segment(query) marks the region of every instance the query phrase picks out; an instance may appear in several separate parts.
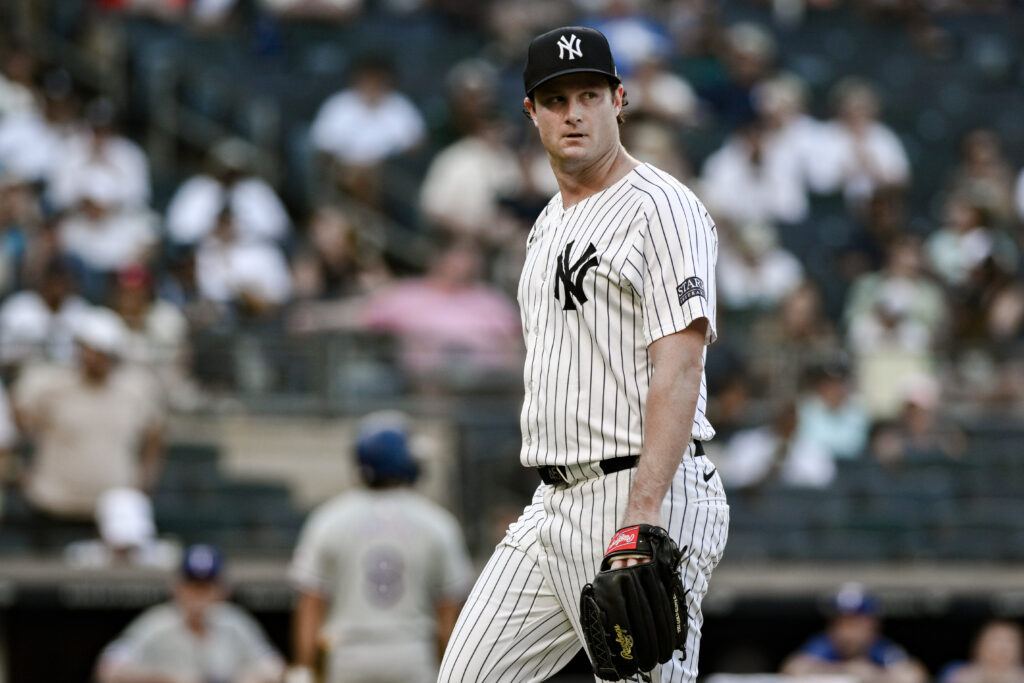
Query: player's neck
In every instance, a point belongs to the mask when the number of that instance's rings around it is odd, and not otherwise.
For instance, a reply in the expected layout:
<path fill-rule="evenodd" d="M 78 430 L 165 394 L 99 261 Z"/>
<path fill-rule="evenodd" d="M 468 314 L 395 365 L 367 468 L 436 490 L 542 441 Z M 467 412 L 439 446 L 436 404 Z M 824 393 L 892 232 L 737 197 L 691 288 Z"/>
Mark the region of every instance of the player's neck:
<path fill-rule="evenodd" d="M 619 181 L 639 164 L 620 144 L 610 150 L 610 153 L 584 166 L 561 164 L 552 161 L 552 166 L 560 191 L 563 208 L 568 208 L 609 187 Z"/>

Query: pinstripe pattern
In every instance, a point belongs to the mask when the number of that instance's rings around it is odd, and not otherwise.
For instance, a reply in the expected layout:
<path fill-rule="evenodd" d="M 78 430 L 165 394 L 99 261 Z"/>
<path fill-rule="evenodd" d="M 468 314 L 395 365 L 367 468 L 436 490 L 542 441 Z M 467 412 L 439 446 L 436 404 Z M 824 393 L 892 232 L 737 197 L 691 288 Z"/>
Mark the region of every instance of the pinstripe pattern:
<path fill-rule="evenodd" d="M 513 524 L 484 569 L 458 621 L 441 668 L 440 683 L 492 682 L 527 683 L 543 681 L 565 665 L 580 648 L 579 595 L 583 586 L 596 574 L 606 545 L 623 513 L 635 469 L 608 476 L 589 478 L 564 487 L 541 486 L 519 520 Z M 692 457 L 692 448 L 677 472 L 662 510 L 670 535 L 691 551 L 681 570 L 688 593 L 689 630 L 686 659 L 661 666 L 662 683 L 692 682 L 696 679 L 702 618 L 700 606 L 713 570 L 720 559 L 726 544 L 729 512 L 718 473 L 705 482 L 702 475 L 714 467 L 705 457 Z"/>
<path fill-rule="evenodd" d="M 709 343 L 715 339 L 715 287 L 713 274 L 717 253 L 717 233 L 707 211 L 690 190 L 665 173 L 645 163 L 608 188 L 564 210 L 557 194 L 536 221 L 528 240 L 528 248 L 518 295 L 527 351 L 524 378 L 526 393 L 520 420 L 524 440 L 520 459 L 527 466 L 575 464 L 640 453 L 644 404 L 652 369 L 646 348 L 655 340 L 681 330 L 700 317 L 709 319 Z M 595 245 L 598 262 L 582 282 L 588 301 L 573 311 L 564 311 L 562 299 L 556 299 L 556 263 L 571 242 L 571 258 L 577 258 L 589 244 Z M 715 433 L 705 416 L 706 386 L 703 380 L 692 432 L 695 439 L 710 440 Z M 690 278 L 700 278 L 705 296 L 692 296 L 680 304 L 677 288 Z"/>
<path fill-rule="evenodd" d="M 603 476 L 597 464 L 602 460 L 641 453 L 644 411 L 652 369 L 647 348 L 653 341 L 683 329 L 701 317 L 708 319 L 708 344 L 715 339 L 715 267 L 718 240 L 713 222 L 698 199 L 676 179 L 649 165 L 640 165 L 611 186 L 564 210 L 559 194 L 548 204 L 529 234 L 519 296 L 527 352 L 521 461 L 525 466 L 560 465 L 572 483 L 558 486 L 541 485 L 523 514 L 511 527 L 486 566 L 460 616 L 441 667 L 440 683 L 526 683 L 542 681 L 566 664 L 580 648 L 579 597 L 583 586 L 597 573 L 607 543 L 624 514 L 636 469 Z M 692 441 L 664 499 L 662 515 L 671 537 L 691 550 L 681 570 L 688 595 L 689 632 L 686 661 L 669 660 L 657 674 L 664 683 L 691 683 L 696 679 L 702 621 L 701 602 L 727 540 L 729 512 L 720 478 L 707 458 L 694 456 Z M 706 384 L 703 377 L 691 434 L 694 439 L 709 440 L 715 433 L 705 416 Z"/>

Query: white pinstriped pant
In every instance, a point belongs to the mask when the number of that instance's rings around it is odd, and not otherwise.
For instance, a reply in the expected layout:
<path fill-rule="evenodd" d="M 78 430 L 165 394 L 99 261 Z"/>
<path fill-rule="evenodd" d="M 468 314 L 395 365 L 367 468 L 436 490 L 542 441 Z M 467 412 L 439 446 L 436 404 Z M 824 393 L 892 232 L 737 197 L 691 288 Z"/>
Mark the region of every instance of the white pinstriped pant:
<path fill-rule="evenodd" d="M 582 647 L 579 613 L 580 589 L 596 574 L 606 546 L 623 514 L 635 468 L 558 487 L 541 484 L 521 517 L 512 524 L 479 577 L 460 616 L 442 662 L 438 683 L 540 683 L 565 666 Z M 702 618 L 701 605 L 712 571 L 721 558 L 728 534 L 729 511 L 719 473 L 703 478 L 715 468 L 705 456 L 694 457 L 691 443 L 662 506 L 668 532 L 679 545 L 691 548 L 681 570 L 688 597 L 689 631 L 685 661 L 680 661 L 680 653 L 659 669 L 662 683 L 691 683 L 696 680 Z"/>

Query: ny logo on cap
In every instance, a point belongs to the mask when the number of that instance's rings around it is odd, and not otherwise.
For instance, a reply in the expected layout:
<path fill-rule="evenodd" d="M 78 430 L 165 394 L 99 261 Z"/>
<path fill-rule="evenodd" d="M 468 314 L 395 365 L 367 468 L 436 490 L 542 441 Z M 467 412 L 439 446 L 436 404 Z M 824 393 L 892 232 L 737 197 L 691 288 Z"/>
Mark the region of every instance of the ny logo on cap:
<path fill-rule="evenodd" d="M 564 60 L 568 53 L 568 59 L 572 60 L 578 57 L 582 57 L 582 53 L 580 45 L 581 41 L 574 33 L 568 36 L 562 35 L 557 43 L 559 50 L 559 59 Z"/>

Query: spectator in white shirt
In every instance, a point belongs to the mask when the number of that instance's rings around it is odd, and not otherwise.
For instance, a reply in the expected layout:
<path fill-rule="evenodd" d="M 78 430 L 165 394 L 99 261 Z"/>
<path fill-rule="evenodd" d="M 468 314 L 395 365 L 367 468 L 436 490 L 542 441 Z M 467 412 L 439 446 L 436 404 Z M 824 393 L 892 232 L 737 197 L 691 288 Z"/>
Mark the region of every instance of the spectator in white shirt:
<path fill-rule="evenodd" d="M 271 186 L 251 172 L 250 155 L 245 142 L 235 139 L 228 139 L 217 144 L 210 153 L 210 172 L 191 177 L 181 185 L 168 205 L 166 216 L 166 226 L 171 240 L 180 244 L 194 244 L 202 240 L 213 230 L 222 209 L 230 208 L 241 236 L 259 239 L 283 240 L 288 235 L 291 226 L 287 212 L 282 202 Z"/>
<path fill-rule="evenodd" d="M 910 180 L 910 165 L 902 143 L 894 132 L 879 119 L 880 109 L 879 95 L 871 83 L 855 77 L 848 77 L 835 86 L 832 95 L 836 117 L 825 125 L 821 153 L 824 162 L 818 171 L 822 174 L 822 186 L 842 191 L 849 202 L 858 205 L 867 200 L 876 189 L 892 186 L 906 186 Z"/>
<path fill-rule="evenodd" d="M 1018 251 L 1012 239 L 1004 233 L 992 228 L 992 213 L 976 202 L 971 194 L 955 193 L 947 199 L 945 224 L 930 235 L 925 243 L 925 250 L 929 266 L 934 274 L 949 287 L 958 288 L 967 286 L 973 270 L 983 261 L 990 256 L 1008 272 L 1015 272 L 1018 262 Z"/>
<path fill-rule="evenodd" d="M 112 191 L 110 196 L 111 206 L 145 207 L 150 199 L 149 163 L 139 145 L 116 133 L 114 105 L 108 100 L 100 98 L 87 105 L 86 116 L 89 127 L 80 134 L 73 136 L 54 163 L 49 183 L 49 195 L 55 206 L 62 209 L 75 206 L 83 197 L 91 180 L 104 177 Z"/>
<path fill-rule="evenodd" d="M 774 226 L 766 223 L 746 222 L 732 230 L 733 239 L 723 239 L 721 243 L 718 269 L 719 291 L 723 305 L 732 310 L 771 309 L 778 307 L 785 298 L 799 287 L 803 279 L 803 269 L 797 258 L 777 244 L 777 234 Z"/>
<path fill-rule="evenodd" d="M 30 52 L 20 46 L 11 44 L 7 46 L 0 54 L 0 119 L 13 112 L 38 108 L 33 85 L 33 78 L 36 67 L 36 63 Z"/>
<path fill-rule="evenodd" d="M 808 199 L 803 180 L 798 156 L 791 150 L 778 144 L 766 129 L 764 121 L 751 114 L 741 128 L 731 135 L 722 146 L 706 160 L 702 170 L 703 198 L 716 217 L 736 224 L 751 221 L 765 221 L 781 223 L 795 223 L 805 219 L 808 209 Z"/>
<path fill-rule="evenodd" d="M 257 316 L 274 311 L 290 297 L 291 281 L 288 264 L 280 248 L 273 243 L 245 238 L 239 235 L 234 217 L 227 208 L 219 215 L 216 228 L 200 245 L 196 254 L 196 279 L 201 297 L 218 304 L 237 310 L 246 315 Z"/>
<path fill-rule="evenodd" d="M 41 181 L 49 177 L 54 165 L 62 154 L 68 139 L 75 127 L 75 110 L 77 105 L 73 94 L 70 76 L 62 69 L 49 74 L 44 81 L 42 106 L 40 110 L 34 107 L 17 109 L 0 118 L 0 164 L 6 171 L 31 182 Z"/>
<path fill-rule="evenodd" d="M 6 368 L 17 366 L 31 360 L 47 360 L 59 363 L 67 363 L 72 359 L 74 351 L 73 334 L 79 316 L 90 307 L 88 302 L 76 293 L 73 272 L 61 261 L 53 261 L 46 266 L 37 287 L 17 292 L 6 298 L 0 309 L 0 363 Z"/>
<path fill-rule="evenodd" d="M 107 284 L 104 276 L 132 264 L 146 262 L 158 242 L 156 215 L 143 207 L 126 205 L 119 202 L 119 192 L 113 177 L 103 174 L 82 177 L 78 194 L 78 207 L 62 219 L 58 227 L 58 237 L 61 249 L 81 270 L 83 289 L 87 295 L 102 298 Z"/>
<path fill-rule="evenodd" d="M 349 88 L 333 95 L 321 106 L 312 124 L 311 135 L 314 148 L 332 158 L 335 165 L 336 180 L 341 187 L 368 201 L 376 201 L 379 191 L 379 164 L 389 158 L 411 150 L 423 141 L 426 127 L 422 116 L 410 99 L 395 89 L 395 74 L 392 66 L 383 60 L 365 59 L 354 67 Z"/>
<path fill-rule="evenodd" d="M 787 401 L 778 410 L 773 420 L 768 424 L 736 432 L 727 442 L 718 462 L 723 482 L 727 488 L 753 491 L 774 481 L 793 487 L 826 488 L 835 477 L 836 467 L 833 457 L 826 449 L 799 432 L 796 406 L 792 401 Z"/>
<path fill-rule="evenodd" d="M 793 73 L 780 72 L 756 85 L 753 91 L 754 106 L 764 121 L 773 145 L 796 157 L 801 181 L 813 192 L 826 191 L 819 168 L 822 162 L 820 145 L 824 124 L 806 113 L 807 87 L 805 82 Z"/>

